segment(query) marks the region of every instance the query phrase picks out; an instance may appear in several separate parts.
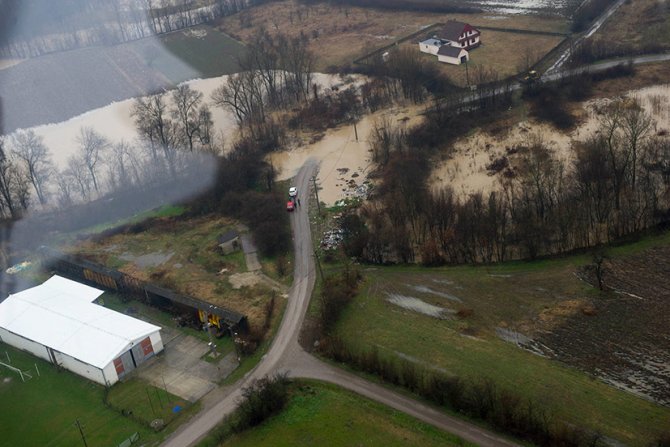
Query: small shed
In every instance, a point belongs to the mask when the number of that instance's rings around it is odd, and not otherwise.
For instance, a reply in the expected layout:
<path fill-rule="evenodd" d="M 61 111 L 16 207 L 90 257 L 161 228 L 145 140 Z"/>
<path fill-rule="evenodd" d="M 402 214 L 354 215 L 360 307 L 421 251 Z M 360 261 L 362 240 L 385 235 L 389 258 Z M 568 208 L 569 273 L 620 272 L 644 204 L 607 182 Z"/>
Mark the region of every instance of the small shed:
<path fill-rule="evenodd" d="M 0 304 L 0 340 L 103 385 L 110 386 L 155 354 L 164 350 L 159 327 L 114 311 L 93 303 L 104 292 L 102 291 L 56 275 L 40 285 L 11 295 Z"/>
<path fill-rule="evenodd" d="M 440 62 L 452 64 L 459 65 L 468 61 L 469 59 L 469 53 L 465 49 L 448 45 L 443 45 L 439 50 L 437 54 L 438 58 Z"/>
<path fill-rule="evenodd" d="M 235 230 L 229 230 L 218 237 L 219 248 L 220 247 L 224 255 L 234 252 L 240 249 L 239 233 Z"/>

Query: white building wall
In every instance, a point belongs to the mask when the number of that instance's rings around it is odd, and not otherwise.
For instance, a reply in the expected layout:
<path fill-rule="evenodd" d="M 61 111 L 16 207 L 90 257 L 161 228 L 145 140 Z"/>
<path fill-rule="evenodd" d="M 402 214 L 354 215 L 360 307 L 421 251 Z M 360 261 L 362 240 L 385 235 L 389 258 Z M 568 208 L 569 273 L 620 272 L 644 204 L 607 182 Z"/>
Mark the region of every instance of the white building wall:
<path fill-rule="evenodd" d="M 164 348 L 162 340 L 160 333 L 160 331 L 156 331 L 150 335 L 150 339 L 155 354 L 157 354 L 163 350 Z"/>
<path fill-rule="evenodd" d="M 51 362 L 46 347 L 40 344 L 10 332 L 3 328 L 0 328 L 0 339 L 4 342 L 18 349 L 29 352 L 38 357 Z"/>
<path fill-rule="evenodd" d="M 419 44 L 420 48 L 420 52 L 427 53 L 433 55 L 437 55 L 437 51 L 438 52 L 440 47 L 436 45 L 432 45 L 421 43 Z"/>
<path fill-rule="evenodd" d="M 58 351 L 54 351 L 55 354 L 62 367 L 71 371 L 88 379 L 106 386 L 106 382 L 102 374 L 102 370 L 82 362 Z M 10 332 L 3 328 L 0 328 L 0 337 L 2 341 L 16 348 L 30 353 L 51 363 L 52 361 L 45 346 Z M 118 380 L 112 364 L 114 383 Z"/>
<path fill-rule="evenodd" d="M 469 60 L 469 54 L 464 50 L 459 53 L 459 57 L 455 58 L 444 55 L 438 55 L 438 61 L 440 62 L 447 63 L 455 65 L 460 65 L 461 63 L 461 58 L 462 56 L 466 56 L 467 60 Z"/>
<path fill-rule="evenodd" d="M 102 370 L 103 378 L 107 381 L 107 385 L 110 386 L 117 382 L 119 380 L 116 371 L 113 361 L 112 361 Z"/>
<path fill-rule="evenodd" d="M 65 354 L 61 354 L 61 366 L 66 369 L 86 378 L 102 385 L 107 385 L 101 369 L 82 362 Z"/>

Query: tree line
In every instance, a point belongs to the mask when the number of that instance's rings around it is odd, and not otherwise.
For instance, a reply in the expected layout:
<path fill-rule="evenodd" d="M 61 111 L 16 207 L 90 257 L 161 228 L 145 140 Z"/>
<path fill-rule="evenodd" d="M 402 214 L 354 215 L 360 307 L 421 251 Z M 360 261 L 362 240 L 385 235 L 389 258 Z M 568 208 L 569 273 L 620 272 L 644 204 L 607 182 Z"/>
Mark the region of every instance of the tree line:
<path fill-rule="evenodd" d="M 189 0 L 133 0 L 129 2 L 96 0 L 1 0 L 0 8 L 4 12 L 0 17 L 0 57 L 15 58 L 28 58 L 50 53 L 100 45 L 111 45 L 175 31 L 197 25 L 210 22 L 262 2 L 258 0 L 211 0 L 204 2 Z"/>

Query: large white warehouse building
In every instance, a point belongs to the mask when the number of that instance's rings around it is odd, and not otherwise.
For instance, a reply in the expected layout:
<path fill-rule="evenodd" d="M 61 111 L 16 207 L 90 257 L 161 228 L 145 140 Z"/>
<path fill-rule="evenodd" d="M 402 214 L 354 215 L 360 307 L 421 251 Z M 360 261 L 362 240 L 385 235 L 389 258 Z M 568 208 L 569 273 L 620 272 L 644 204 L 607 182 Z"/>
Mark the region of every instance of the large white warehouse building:
<path fill-rule="evenodd" d="M 54 276 L 40 285 L 11 295 L 0 304 L 0 341 L 26 351 L 103 385 L 110 386 L 152 356 L 163 350 L 159 327 L 114 311 L 93 303 L 103 291 L 58 276 Z"/>

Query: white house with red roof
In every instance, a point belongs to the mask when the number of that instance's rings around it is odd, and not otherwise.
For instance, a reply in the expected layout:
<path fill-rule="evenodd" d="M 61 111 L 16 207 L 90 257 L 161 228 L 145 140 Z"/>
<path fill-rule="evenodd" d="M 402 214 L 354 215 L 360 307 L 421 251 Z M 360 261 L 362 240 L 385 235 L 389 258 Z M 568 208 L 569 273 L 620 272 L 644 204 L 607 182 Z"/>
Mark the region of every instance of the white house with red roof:
<path fill-rule="evenodd" d="M 457 65 L 469 61 L 469 51 L 477 47 L 481 44 L 481 32 L 477 29 L 466 23 L 455 21 L 448 21 L 433 37 L 419 43 L 420 51 L 429 54 L 436 55 L 440 62 L 448 63 Z"/>

